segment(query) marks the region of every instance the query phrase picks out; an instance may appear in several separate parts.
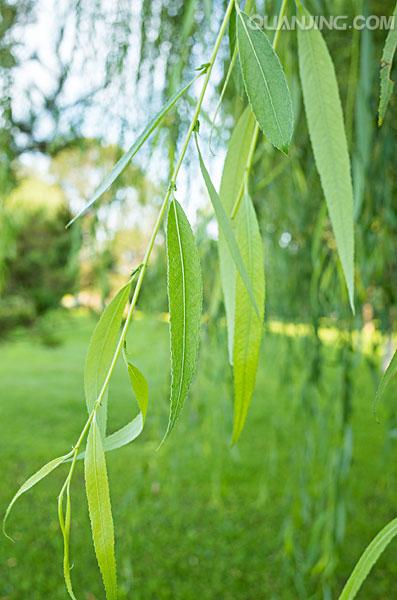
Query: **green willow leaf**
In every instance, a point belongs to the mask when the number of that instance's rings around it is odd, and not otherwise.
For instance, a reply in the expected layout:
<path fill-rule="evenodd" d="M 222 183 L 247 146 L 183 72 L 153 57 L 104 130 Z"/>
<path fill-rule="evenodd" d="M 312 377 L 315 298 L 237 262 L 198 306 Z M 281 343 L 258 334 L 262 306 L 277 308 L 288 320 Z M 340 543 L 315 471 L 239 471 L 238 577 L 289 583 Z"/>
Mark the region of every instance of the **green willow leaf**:
<path fill-rule="evenodd" d="M 73 452 L 67 454 L 52 460 L 42 467 L 34 474 L 24 482 L 12 499 L 10 503 L 7 508 L 3 521 L 3 531 L 6 536 L 11 539 L 6 532 L 5 528 L 8 517 L 12 508 L 19 497 L 28 491 L 53 471 L 62 464 L 64 463 L 72 456 Z"/>
<path fill-rule="evenodd" d="M 219 227 L 223 234 L 227 244 L 229 251 L 237 270 L 241 277 L 247 290 L 255 311 L 259 316 L 259 311 L 256 302 L 252 283 L 245 267 L 236 239 L 231 220 L 226 213 L 218 194 L 215 189 L 204 163 L 202 157 L 196 136 L 196 142 L 199 158 L 200 167 L 207 189 L 211 202 L 213 206 Z"/>
<path fill-rule="evenodd" d="M 344 588 L 338 600 L 353 600 L 356 596 L 372 568 L 386 548 L 397 534 L 397 519 L 395 519 L 382 529 L 369 545 L 366 549 L 355 567 Z"/>
<path fill-rule="evenodd" d="M 254 311 L 245 287 L 240 276 L 237 276 L 236 285 L 235 316 L 233 357 L 234 387 L 234 413 L 232 442 L 236 443 L 242 431 L 255 387 L 263 329 L 263 322 L 265 295 L 265 282 L 263 244 L 254 207 L 248 194 L 246 193 L 236 219 L 237 237 L 240 249 L 249 275 L 254 284 L 255 299 L 260 311 L 260 317 Z"/>
<path fill-rule="evenodd" d="M 164 118 L 177 102 L 189 89 L 192 85 L 202 73 L 200 73 L 173 96 L 168 102 L 154 117 L 145 128 L 137 139 L 116 164 L 97 189 L 90 200 L 67 225 L 69 227 L 79 218 L 86 213 L 99 198 L 105 193 L 124 170 L 132 159 L 151 135 L 161 123 Z"/>
<path fill-rule="evenodd" d="M 241 193 L 241 188 L 249 155 L 251 143 L 255 127 L 255 119 L 249 105 L 240 117 L 234 129 L 229 143 L 222 174 L 219 197 L 226 213 L 230 215 L 235 204 Z M 220 272 L 225 306 L 228 336 L 229 362 L 233 364 L 234 325 L 236 278 L 236 268 L 225 237 L 220 228 L 218 246 L 220 266 Z"/>
<path fill-rule="evenodd" d="M 394 19 L 394 27 L 389 30 L 386 40 L 382 56 L 380 77 L 381 79 L 381 89 L 379 105 L 379 127 L 383 124 L 387 109 L 391 99 L 394 89 L 394 83 L 391 79 L 391 73 L 393 62 L 397 47 L 397 3 L 393 13 Z"/>
<path fill-rule="evenodd" d="M 85 459 L 84 463 L 86 492 L 92 531 L 93 542 L 98 563 L 105 587 L 107 600 L 117 600 L 117 587 L 116 564 L 114 550 L 114 530 L 105 457 L 100 430 L 94 417 L 88 435 Z"/>
<path fill-rule="evenodd" d="M 172 374 L 169 421 L 166 433 L 163 439 L 163 443 L 172 430 L 180 414 L 195 372 L 198 353 L 200 324 L 202 311 L 202 300 L 203 294 L 200 261 L 192 230 L 180 204 L 174 199 L 170 204 L 167 223 L 167 256 L 168 290 L 170 321 L 171 360 Z"/>
<path fill-rule="evenodd" d="M 110 366 L 112 362 L 119 338 L 119 333 L 124 311 L 129 298 L 131 285 L 131 280 L 121 288 L 103 312 L 100 319 L 95 328 L 89 344 L 86 361 L 84 375 L 84 385 L 87 408 L 89 415 L 92 410 L 95 403 L 102 389 Z M 105 438 L 107 417 L 107 390 L 97 412 L 98 425 L 103 439 Z"/>
<path fill-rule="evenodd" d="M 320 31 L 316 27 L 304 29 L 298 26 L 298 49 L 301 81 L 310 137 L 316 164 L 324 192 L 348 291 L 350 304 L 354 313 L 354 236 L 353 213 L 353 192 L 349 156 L 342 109 L 334 66 L 326 44 Z M 300 7 L 300 15 L 306 18 L 312 17 L 305 8 Z"/>
<path fill-rule="evenodd" d="M 397 372 L 397 351 L 396 351 L 388 367 L 384 373 L 382 377 L 379 385 L 377 389 L 375 398 L 374 403 L 374 408 L 376 409 L 392 379 L 396 376 Z"/>
<path fill-rule="evenodd" d="M 253 111 L 260 127 L 271 143 L 286 154 L 292 137 L 294 122 L 291 97 L 287 83 L 281 63 L 266 34 L 244 13 L 238 10 L 237 21 L 237 32 L 238 48 L 242 73 L 246 92 Z"/>

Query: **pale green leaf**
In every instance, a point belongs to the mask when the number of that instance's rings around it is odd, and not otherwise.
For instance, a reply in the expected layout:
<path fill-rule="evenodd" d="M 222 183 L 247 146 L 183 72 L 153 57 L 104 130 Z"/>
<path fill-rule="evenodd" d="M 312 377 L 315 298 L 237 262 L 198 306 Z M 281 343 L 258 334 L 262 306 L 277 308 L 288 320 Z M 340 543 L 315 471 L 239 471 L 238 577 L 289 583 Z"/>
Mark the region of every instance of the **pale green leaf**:
<path fill-rule="evenodd" d="M 95 328 L 89 344 L 86 361 L 84 375 L 84 385 L 87 408 L 90 414 L 96 401 L 101 392 L 118 343 L 120 328 L 122 321 L 124 310 L 129 298 L 131 283 L 130 281 L 120 289 L 116 295 L 102 313 L 101 317 Z M 103 440 L 106 432 L 107 410 L 107 391 L 106 391 L 97 412 L 98 424 Z"/>
<path fill-rule="evenodd" d="M 353 213 L 353 192 L 349 156 L 342 109 L 334 66 L 326 44 L 320 31 L 316 27 L 304 29 L 298 26 L 298 42 L 300 73 L 305 107 L 312 146 L 326 201 L 347 286 L 351 307 L 354 312 L 354 236 Z M 300 15 L 311 18 L 306 9 L 300 7 Z"/>
<path fill-rule="evenodd" d="M 394 519 L 383 529 L 377 535 L 366 549 L 355 567 L 344 588 L 338 600 L 353 600 L 356 596 L 372 568 L 386 548 L 397 534 L 397 519 Z"/>
<path fill-rule="evenodd" d="M 394 26 L 389 31 L 386 40 L 382 56 L 380 78 L 381 76 L 381 89 L 379 107 L 379 127 L 383 124 L 386 112 L 394 90 L 394 83 L 391 79 L 391 73 L 393 62 L 397 47 L 397 3 L 393 13 L 394 19 Z"/>
<path fill-rule="evenodd" d="M 196 367 L 198 352 L 200 323 L 202 311 L 202 281 L 200 261 L 192 230 L 181 205 L 174 199 L 170 204 L 167 223 L 167 252 L 168 290 L 170 321 L 171 355 L 172 378 L 171 385 L 170 410 L 168 427 L 163 442 L 173 428 L 180 414 L 192 380 Z"/>
<path fill-rule="evenodd" d="M 382 398 L 392 379 L 396 376 L 397 372 L 397 350 L 394 354 L 392 359 L 382 377 L 379 385 L 377 389 L 375 398 L 374 403 L 375 408 Z"/>
<path fill-rule="evenodd" d="M 52 460 L 42 467 L 34 474 L 24 482 L 12 499 L 10 503 L 7 508 L 3 521 L 3 530 L 4 534 L 8 536 L 5 529 L 7 519 L 13 506 L 20 496 L 29 490 L 43 479 L 53 471 L 59 466 L 68 460 L 71 457 L 72 453 L 71 451 L 70 453 Z"/>
<path fill-rule="evenodd" d="M 87 212 L 98 199 L 105 193 L 124 170 L 132 159 L 137 153 L 149 137 L 161 123 L 164 118 L 182 96 L 188 91 L 191 86 L 201 74 L 194 78 L 173 96 L 168 102 L 154 117 L 145 128 L 137 139 L 116 164 L 97 189 L 90 200 L 68 224 L 68 226 L 72 225 L 77 219 Z"/>
<path fill-rule="evenodd" d="M 242 431 L 255 387 L 263 329 L 263 322 L 265 295 L 265 282 L 263 244 L 255 211 L 249 195 L 245 193 L 241 207 L 236 217 L 237 239 L 249 276 L 253 282 L 255 298 L 260 312 L 260 317 L 254 311 L 245 287 L 238 274 L 236 280 L 235 316 L 233 357 L 234 389 L 234 397 L 233 444 L 237 441 Z"/>
<path fill-rule="evenodd" d="M 246 92 L 251 106 L 260 127 L 270 142 L 276 147 L 286 153 L 292 137 L 294 122 L 290 93 L 281 63 L 267 36 L 248 15 L 238 10 L 237 19 L 237 32 L 238 48 L 242 73 Z"/>
<path fill-rule="evenodd" d="M 230 215 L 234 206 L 242 191 L 242 183 L 244 179 L 245 170 L 250 151 L 251 142 L 255 127 L 255 120 L 249 105 L 240 117 L 234 129 L 229 143 L 222 174 L 219 196 L 226 214 Z M 229 362 L 233 364 L 234 315 L 235 307 L 236 277 L 236 268 L 222 229 L 220 229 L 218 246 L 220 266 L 220 272 L 225 306 L 228 334 Z"/>
<path fill-rule="evenodd" d="M 196 142 L 198 151 L 200 167 L 207 189 L 211 202 L 213 206 L 219 227 L 223 234 L 227 244 L 229 251 L 237 270 L 241 277 L 246 287 L 254 308 L 259 316 L 259 311 L 256 302 L 252 282 L 251 282 L 245 266 L 238 246 L 233 228 L 232 222 L 225 210 L 212 182 L 204 163 L 202 157 L 196 137 Z"/>
<path fill-rule="evenodd" d="M 97 559 L 105 587 L 107 600 L 117 600 L 117 588 L 116 565 L 114 550 L 114 530 L 104 449 L 102 444 L 101 433 L 94 417 L 88 435 L 85 459 L 84 463 L 86 491 L 94 546 Z"/>

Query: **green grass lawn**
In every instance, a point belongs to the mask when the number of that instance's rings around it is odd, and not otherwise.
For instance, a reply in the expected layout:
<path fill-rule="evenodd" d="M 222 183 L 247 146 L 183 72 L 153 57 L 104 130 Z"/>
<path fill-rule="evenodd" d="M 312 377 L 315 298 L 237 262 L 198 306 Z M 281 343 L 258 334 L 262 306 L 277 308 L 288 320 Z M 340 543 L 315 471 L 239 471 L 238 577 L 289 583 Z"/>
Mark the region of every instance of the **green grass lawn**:
<path fill-rule="evenodd" d="M 198 375 L 179 424 L 166 444 L 156 451 L 167 424 L 169 374 L 168 325 L 151 318 L 133 322 L 128 341 L 129 351 L 150 382 L 150 402 L 147 426 L 141 437 L 128 447 L 107 455 L 115 526 L 120 598 L 191 600 L 242 600 L 316 598 L 334 598 L 366 545 L 384 524 L 397 514 L 397 483 L 396 444 L 391 435 L 395 389 L 390 391 L 380 424 L 373 417 L 372 408 L 375 380 L 365 356 L 353 354 L 353 450 L 351 468 L 335 492 L 334 468 L 341 442 L 339 432 L 343 379 L 339 348 L 329 346 L 324 349 L 320 391 L 306 380 L 314 346 L 310 338 L 289 338 L 271 333 L 265 336 L 257 390 L 247 424 L 238 447 L 231 448 L 231 383 L 223 331 L 211 336 L 204 332 Z M 2 512 L 20 484 L 46 461 L 67 451 L 77 438 L 86 418 L 82 381 L 85 352 L 94 320 L 75 316 L 63 325 L 64 344 L 55 348 L 44 347 L 28 333 L 0 345 L 1 475 L 0 505 Z M 62 574 L 62 547 L 55 500 L 67 471 L 60 469 L 19 500 L 9 520 L 9 531 L 17 543 L 1 540 L 0 600 L 66 600 Z M 72 572 L 78 599 L 104 599 L 91 541 L 81 464 L 73 481 Z M 360 596 L 367 600 L 394 598 L 397 584 L 397 542 L 389 548 L 372 573 Z M 110 387 L 110 430 L 123 425 L 137 411 L 121 364 Z M 329 543 L 335 513 L 339 530 L 345 522 L 344 542 Z"/>

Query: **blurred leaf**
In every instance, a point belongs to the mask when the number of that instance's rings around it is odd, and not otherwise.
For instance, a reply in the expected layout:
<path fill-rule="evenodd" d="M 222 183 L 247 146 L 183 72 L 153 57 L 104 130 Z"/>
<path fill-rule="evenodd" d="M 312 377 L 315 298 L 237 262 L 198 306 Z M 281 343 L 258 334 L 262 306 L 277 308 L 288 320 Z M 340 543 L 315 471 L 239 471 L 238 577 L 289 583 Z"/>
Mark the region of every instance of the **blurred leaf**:
<path fill-rule="evenodd" d="M 149 123 L 137 139 L 128 150 L 116 164 L 112 170 L 99 186 L 90 200 L 67 225 L 72 225 L 79 217 L 86 213 L 101 195 L 106 192 L 116 179 L 121 174 L 128 164 L 137 153 L 149 137 L 176 103 L 188 90 L 191 86 L 201 74 L 194 78 L 171 98 L 168 102 L 156 115 Z"/>
<path fill-rule="evenodd" d="M 231 213 L 233 208 L 240 195 L 252 139 L 255 127 L 255 119 L 249 105 L 239 119 L 234 129 L 229 143 L 222 174 L 219 197 L 227 215 Z M 233 365 L 234 323 L 236 280 L 236 268 L 222 229 L 220 229 L 218 246 L 219 254 L 221 280 L 225 305 L 228 334 L 229 361 Z"/>
<path fill-rule="evenodd" d="M 242 255 L 250 278 L 253 283 L 256 302 L 259 308 L 260 316 L 257 315 L 252 306 L 249 296 L 240 276 L 237 276 L 236 285 L 234 341 L 233 355 L 234 367 L 234 402 L 233 443 L 237 442 L 243 428 L 254 390 L 258 365 L 263 329 L 263 321 L 265 294 L 265 284 L 263 243 L 254 207 L 248 193 L 246 193 L 236 219 L 237 238 Z"/>
<path fill-rule="evenodd" d="M 247 289 L 250 298 L 257 314 L 259 315 L 252 284 L 244 264 L 235 236 L 231 220 L 226 213 L 218 194 L 215 189 L 203 161 L 196 136 L 196 143 L 198 151 L 201 171 L 213 206 L 219 227 L 223 234 L 229 249 L 230 254 L 239 273 Z"/>
<path fill-rule="evenodd" d="M 377 535 L 366 549 L 355 567 L 344 588 L 338 600 L 353 600 L 356 596 L 369 573 L 385 549 L 397 534 L 397 519 L 394 519 L 383 529 Z"/>
<path fill-rule="evenodd" d="M 392 379 L 396 376 L 397 372 L 397 350 L 394 354 L 392 359 L 382 377 L 379 385 L 377 389 L 375 398 L 374 403 L 374 408 L 376 409 Z"/>
<path fill-rule="evenodd" d="M 114 550 L 114 530 L 104 449 L 102 443 L 100 430 L 94 417 L 88 435 L 85 459 L 85 477 L 86 491 L 94 546 L 97 559 L 103 579 L 107 600 L 117 600 L 117 587 L 116 566 Z"/>
<path fill-rule="evenodd" d="M 291 97 L 281 63 L 265 33 L 244 13 L 238 10 L 237 21 L 237 30 L 238 48 L 241 66 L 246 92 L 253 111 L 260 127 L 271 143 L 277 148 L 287 153 L 292 136 L 294 123 Z"/>
<path fill-rule="evenodd" d="M 300 72 L 305 106 L 310 136 L 317 168 L 319 173 L 331 220 L 347 286 L 351 306 L 354 313 L 354 236 L 353 213 L 353 193 L 348 150 L 341 103 L 334 66 L 326 44 L 320 31 L 316 27 L 304 29 L 298 26 L 298 45 Z M 310 19 L 312 17 L 305 8 L 300 7 L 300 15 Z"/>
<path fill-rule="evenodd" d="M 389 30 L 386 40 L 382 56 L 380 78 L 381 76 L 381 89 L 379 105 L 379 127 L 383 124 L 386 112 L 394 90 L 394 83 L 391 79 L 391 73 L 394 57 L 397 47 L 397 3 L 393 12 L 394 19 L 394 24 L 393 28 Z"/>
<path fill-rule="evenodd" d="M 174 199 L 170 205 L 167 224 L 167 256 L 171 346 L 171 364 L 172 372 L 170 406 L 169 422 L 162 444 L 172 430 L 180 414 L 195 372 L 198 353 L 200 324 L 202 309 L 203 294 L 200 261 L 192 230 L 180 204 Z"/>

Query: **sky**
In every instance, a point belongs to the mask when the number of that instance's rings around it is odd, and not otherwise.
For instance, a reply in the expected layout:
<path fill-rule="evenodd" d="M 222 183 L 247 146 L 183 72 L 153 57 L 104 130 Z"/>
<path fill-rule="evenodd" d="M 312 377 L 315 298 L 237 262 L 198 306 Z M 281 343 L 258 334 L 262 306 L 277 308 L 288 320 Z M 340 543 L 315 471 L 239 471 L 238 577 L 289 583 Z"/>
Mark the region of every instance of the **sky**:
<path fill-rule="evenodd" d="M 119 78 L 115 77 L 108 89 L 98 93 L 91 107 L 85 111 L 83 117 L 72 107 L 78 98 L 100 85 L 104 78 L 106 58 L 112 29 L 109 24 L 114 21 L 114 3 L 110 0 L 102 0 L 103 18 L 96 18 L 89 14 L 94 2 L 83 2 L 86 25 L 77 27 L 75 11 L 70 11 L 70 4 L 64 0 L 37 0 L 34 4 L 34 13 L 29 24 L 19 29 L 17 36 L 19 42 L 18 55 L 20 65 L 15 71 L 13 90 L 13 108 L 16 118 L 23 118 L 31 102 L 39 113 L 43 100 L 43 93 L 50 94 L 54 87 L 54 76 L 59 68 L 58 60 L 70 64 L 70 73 L 62 97 L 62 104 L 65 108 L 65 126 L 77 118 L 81 132 L 87 137 L 100 137 L 110 143 L 120 143 L 126 150 L 145 126 L 150 117 L 145 100 L 135 87 L 135 76 L 138 64 L 139 34 L 139 0 L 129 3 L 132 9 L 130 44 L 125 66 L 122 85 Z M 182 169 L 178 182 L 178 198 L 185 208 L 189 219 L 195 224 L 198 209 L 209 209 L 208 199 L 200 178 L 194 176 L 199 164 L 194 157 L 192 168 L 194 177 L 189 178 L 186 169 Z M 163 173 L 166 165 L 159 153 L 152 158 L 143 151 L 137 159 L 152 181 L 164 180 Z M 210 152 L 206 143 L 202 143 L 202 150 L 215 184 L 219 185 L 224 157 L 224 151 L 214 155 Z M 38 172 L 45 178 L 49 178 L 49 161 L 38 153 L 23 156 L 23 163 Z M 159 97 L 164 85 L 164 72 L 160 58 L 156 70 L 154 88 L 145 89 L 144 75 L 140 87 L 144 94 L 150 94 L 152 100 Z M 53 122 L 42 112 L 37 131 L 38 138 L 52 136 Z M 89 199 L 73 196 L 69 189 L 69 199 L 72 209 L 76 211 Z M 111 227 L 118 227 L 119 220 L 111 209 L 106 215 Z M 55 51 L 61 26 L 65 30 L 59 49 L 59 59 Z M 130 222 L 137 222 L 143 215 L 134 209 Z M 202 84 L 200 80 L 191 94 L 196 97 Z M 188 149 L 189 159 L 196 151 L 193 142 Z M 216 235 L 216 227 L 212 222 L 209 227 L 211 235 Z M 215 81 L 221 74 L 217 66 L 214 71 Z M 100 179 L 92 182 L 93 189 L 100 183 Z M 193 114 L 193 107 L 188 108 Z"/>

